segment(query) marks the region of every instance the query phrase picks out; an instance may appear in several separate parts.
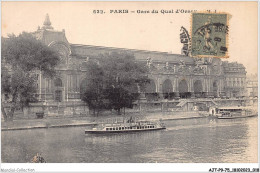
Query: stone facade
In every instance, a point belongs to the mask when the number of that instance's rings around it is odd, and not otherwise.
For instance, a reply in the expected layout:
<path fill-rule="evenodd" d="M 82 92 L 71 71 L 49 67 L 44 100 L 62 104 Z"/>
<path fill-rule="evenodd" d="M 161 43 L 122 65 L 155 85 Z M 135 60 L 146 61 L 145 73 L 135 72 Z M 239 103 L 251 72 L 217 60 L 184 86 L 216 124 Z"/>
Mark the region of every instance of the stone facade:
<path fill-rule="evenodd" d="M 250 98 L 254 98 L 258 97 L 258 75 L 256 74 L 252 75 L 247 76 L 247 81 L 246 79 L 247 87 L 246 85 L 247 89 L 247 96 L 252 97 Z"/>
<path fill-rule="evenodd" d="M 247 96 L 246 95 L 246 71 L 244 66 L 235 62 L 229 63 L 227 62 L 223 62 L 223 66 L 224 70 L 226 85 L 225 83 L 225 88 L 226 96 L 230 98 L 235 97 Z"/>
<path fill-rule="evenodd" d="M 188 98 L 205 97 L 209 98 L 218 97 L 239 97 L 244 95 L 245 91 L 245 85 L 246 73 L 245 68 L 242 64 L 226 62 L 216 58 L 200 58 L 198 59 L 183 55 L 164 52 L 151 51 L 106 47 L 75 44 L 70 44 L 66 38 L 65 31 L 55 31 L 52 26 L 48 16 L 47 16 L 43 26 L 33 33 L 35 37 L 51 47 L 57 50 L 62 58 L 62 62 L 57 68 L 57 75 L 55 79 L 44 79 L 39 71 L 38 75 L 39 77 L 38 89 L 39 99 L 46 101 L 63 102 L 76 101 L 80 101 L 80 95 L 83 91 L 84 85 L 88 82 L 85 78 L 85 64 L 88 60 L 96 57 L 100 54 L 115 52 L 124 52 L 133 54 L 138 62 L 148 66 L 150 70 L 149 77 L 151 79 L 151 83 L 146 87 L 145 96 L 147 100 L 153 100 L 183 98 Z"/>

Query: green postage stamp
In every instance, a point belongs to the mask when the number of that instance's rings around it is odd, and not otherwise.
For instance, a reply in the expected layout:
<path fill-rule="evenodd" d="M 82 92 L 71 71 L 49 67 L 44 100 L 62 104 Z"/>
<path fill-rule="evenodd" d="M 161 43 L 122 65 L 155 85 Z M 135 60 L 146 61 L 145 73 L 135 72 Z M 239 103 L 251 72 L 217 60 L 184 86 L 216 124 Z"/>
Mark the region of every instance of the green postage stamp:
<path fill-rule="evenodd" d="M 217 13 L 194 13 L 192 14 L 191 29 L 191 56 L 194 57 L 208 57 L 227 58 L 228 56 L 228 16 L 227 14 Z"/>

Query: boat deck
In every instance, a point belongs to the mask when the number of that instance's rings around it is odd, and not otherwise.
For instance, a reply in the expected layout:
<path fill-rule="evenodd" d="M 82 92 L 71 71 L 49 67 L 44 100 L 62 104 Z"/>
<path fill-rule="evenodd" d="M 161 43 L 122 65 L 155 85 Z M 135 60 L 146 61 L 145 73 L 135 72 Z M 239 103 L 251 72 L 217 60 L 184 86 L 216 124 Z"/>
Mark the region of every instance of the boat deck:
<path fill-rule="evenodd" d="M 110 130 L 112 131 L 108 130 L 107 131 L 103 130 L 85 130 L 85 134 L 91 133 L 93 134 L 97 134 L 112 133 L 120 133 L 135 132 L 145 131 L 149 131 L 162 130 L 167 128 L 165 127 L 160 127 L 162 128 L 158 128 L 144 129 L 136 129 L 120 130 Z"/>

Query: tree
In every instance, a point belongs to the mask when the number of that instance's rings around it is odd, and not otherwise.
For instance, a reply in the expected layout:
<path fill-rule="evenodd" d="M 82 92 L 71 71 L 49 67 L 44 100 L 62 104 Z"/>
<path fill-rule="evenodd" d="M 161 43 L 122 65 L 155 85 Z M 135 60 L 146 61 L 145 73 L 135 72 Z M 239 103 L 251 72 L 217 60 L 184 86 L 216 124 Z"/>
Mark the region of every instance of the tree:
<path fill-rule="evenodd" d="M 94 77 L 100 79 L 99 83 L 102 84 L 101 91 L 102 97 L 103 101 L 105 98 L 109 103 L 110 108 L 117 110 L 119 115 L 122 108 L 128 107 L 132 107 L 133 101 L 137 100 L 139 96 L 140 91 L 144 91 L 145 84 L 149 82 L 148 75 L 148 70 L 145 65 L 136 61 L 134 55 L 123 52 L 122 53 L 112 52 L 113 53 L 100 55 L 94 59 L 98 62 L 97 64 L 102 72 L 102 77 L 100 76 L 98 77 L 95 73 L 91 73 L 96 76 Z M 95 70 L 95 68 L 92 69 Z"/>
<path fill-rule="evenodd" d="M 134 55 L 123 52 L 121 53 L 113 52 L 110 54 L 105 54 L 101 56 L 100 63 L 104 67 L 105 77 L 106 81 L 105 82 L 107 86 L 108 99 L 113 109 L 117 110 L 119 115 L 121 109 L 127 107 L 132 107 L 133 101 L 137 100 L 139 96 L 140 91 L 142 91 L 145 85 L 149 80 L 147 76 L 148 70 L 144 64 L 137 63 L 135 59 Z"/>
<path fill-rule="evenodd" d="M 83 91 L 84 93 L 81 99 L 86 102 L 90 110 L 93 110 L 95 116 L 97 110 L 97 115 L 99 114 L 100 110 L 104 107 L 105 91 L 103 88 L 103 84 L 104 76 L 103 69 L 96 63 L 92 61 L 89 61 L 86 65 L 87 72 L 86 73 L 86 78 L 88 82 L 87 82 L 85 87 L 84 85 L 85 90 Z"/>
<path fill-rule="evenodd" d="M 13 35 L 9 35 L 7 39 L 2 37 L 2 47 L 1 51 L 2 55 L 2 59 L 1 64 L 2 64 L 1 75 L 1 92 L 2 96 L 1 105 L 2 109 L 1 110 L 5 121 L 11 120 L 12 122 L 15 109 L 19 106 L 22 107 L 26 106 L 32 101 L 36 99 L 35 94 L 37 87 L 36 88 L 37 76 L 36 71 L 41 71 L 44 77 L 53 77 L 55 74 L 55 66 L 59 63 L 60 59 L 58 54 L 56 51 L 45 45 L 40 41 L 36 40 L 30 33 L 23 33 L 17 36 Z M 9 105 L 10 109 L 11 110 L 7 112 L 4 108 L 5 108 L 4 102 Z"/>

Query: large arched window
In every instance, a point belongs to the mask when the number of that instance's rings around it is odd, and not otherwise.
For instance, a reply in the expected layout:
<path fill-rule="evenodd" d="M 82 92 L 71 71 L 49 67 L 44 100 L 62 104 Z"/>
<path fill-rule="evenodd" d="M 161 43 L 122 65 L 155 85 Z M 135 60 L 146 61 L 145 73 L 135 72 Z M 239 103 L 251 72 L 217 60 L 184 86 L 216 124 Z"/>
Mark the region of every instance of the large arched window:
<path fill-rule="evenodd" d="M 201 80 L 196 80 L 194 83 L 194 91 L 195 97 L 202 97 L 203 87 Z"/>
<path fill-rule="evenodd" d="M 184 93 L 188 92 L 188 85 L 186 80 L 184 79 L 180 81 L 179 84 L 179 93 Z"/>
<path fill-rule="evenodd" d="M 52 42 L 49 46 L 56 50 L 59 53 L 60 57 L 60 65 L 64 65 L 68 63 L 68 57 L 70 53 L 70 49 L 68 45 L 66 43 L 62 42 Z"/>
<path fill-rule="evenodd" d="M 170 99 L 173 93 L 173 88 L 172 83 L 170 79 L 167 79 L 163 82 L 162 87 L 163 95 L 165 99 Z"/>

